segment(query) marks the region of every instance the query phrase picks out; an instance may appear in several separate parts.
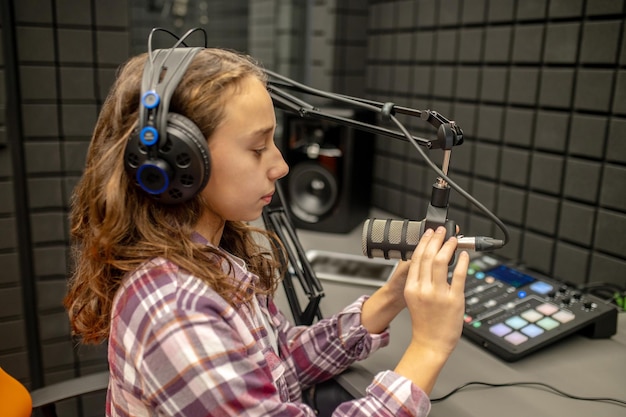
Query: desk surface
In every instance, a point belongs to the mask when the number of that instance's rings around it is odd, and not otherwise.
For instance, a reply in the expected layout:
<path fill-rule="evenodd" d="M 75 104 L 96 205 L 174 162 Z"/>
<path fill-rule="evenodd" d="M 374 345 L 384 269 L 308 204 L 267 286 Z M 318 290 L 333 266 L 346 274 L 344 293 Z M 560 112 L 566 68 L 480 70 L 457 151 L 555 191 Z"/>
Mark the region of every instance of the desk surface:
<path fill-rule="evenodd" d="M 609 339 L 591 339 L 578 335 L 571 336 L 513 363 L 505 362 L 467 340 L 462 338 L 443 370 L 432 393 L 432 398 L 443 396 L 459 386 L 471 381 L 495 383 L 530 382 L 545 383 L 569 394 L 584 397 L 609 397 L 626 401 L 626 312 L 619 316 L 618 333 Z M 609 417 L 626 415 L 626 407 L 612 404 L 577 400 L 566 398 L 542 388 L 516 387 L 495 388 L 471 387 L 455 394 L 445 401 L 433 403 L 430 415 L 434 417 L 445 416 L 465 417 L 474 416 L 499 416 L 515 417 L 542 416 L 557 417 L 598 416 Z M 410 334 L 404 330 L 410 326 L 409 313 L 403 312 L 391 323 L 391 343 L 340 377 L 339 382 L 354 395 L 361 395 L 376 372 L 393 368 L 408 343 Z M 361 248 L 360 229 L 344 235 L 327 234 L 309 231 L 297 231 L 304 248 L 360 254 Z M 330 315 L 344 307 L 347 301 L 374 290 L 370 287 L 323 281 L 326 295 L 320 307 L 324 315 Z"/>

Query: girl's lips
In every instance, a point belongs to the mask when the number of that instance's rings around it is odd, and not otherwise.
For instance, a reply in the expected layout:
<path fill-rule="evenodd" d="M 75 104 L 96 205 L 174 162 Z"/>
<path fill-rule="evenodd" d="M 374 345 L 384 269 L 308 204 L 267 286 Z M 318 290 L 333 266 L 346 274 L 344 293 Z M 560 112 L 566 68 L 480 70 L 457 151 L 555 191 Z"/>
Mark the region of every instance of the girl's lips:
<path fill-rule="evenodd" d="M 274 193 L 271 193 L 266 195 L 261 198 L 265 203 L 269 204 L 271 202 Z"/>

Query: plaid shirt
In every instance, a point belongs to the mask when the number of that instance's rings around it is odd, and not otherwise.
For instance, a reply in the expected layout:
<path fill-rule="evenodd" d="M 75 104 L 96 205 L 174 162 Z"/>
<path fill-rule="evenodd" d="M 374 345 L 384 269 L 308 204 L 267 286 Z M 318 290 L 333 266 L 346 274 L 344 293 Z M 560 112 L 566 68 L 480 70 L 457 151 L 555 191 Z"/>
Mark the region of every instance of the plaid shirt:
<path fill-rule="evenodd" d="M 341 372 L 356 360 L 361 360 L 390 341 L 387 330 L 379 335 L 369 334 L 360 323 L 361 307 L 366 298 L 362 297 L 338 314 L 309 326 L 292 326 L 268 297 L 257 296 L 263 319 L 254 306 L 243 305 L 235 309 L 203 282 L 165 259 L 153 259 L 124 280 L 114 300 L 108 354 L 111 375 L 108 389 L 106 415 L 111 416 L 267 416 L 315 416 L 314 410 L 302 402 L 302 390 Z M 376 375 L 365 397 L 344 403 L 335 411 L 334 416 L 424 416 L 431 410 L 427 395 L 408 380 L 388 370 Z M 235 262 L 234 276 L 252 291 L 259 278 L 245 270 L 245 266 Z M 272 329 L 267 329 L 264 323 L 271 323 Z M 278 352 L 271 346 L 277 342 Z"/>

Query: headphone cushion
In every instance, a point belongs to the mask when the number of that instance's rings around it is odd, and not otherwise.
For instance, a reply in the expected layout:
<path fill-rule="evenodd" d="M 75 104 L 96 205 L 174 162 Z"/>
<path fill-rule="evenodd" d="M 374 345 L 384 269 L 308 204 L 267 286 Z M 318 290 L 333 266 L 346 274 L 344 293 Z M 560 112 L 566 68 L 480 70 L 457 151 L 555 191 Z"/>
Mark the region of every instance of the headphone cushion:
<path fill-rule="evenodd" d="M 202 165 L 204 168 L 207 180 L 210 173 L 210 159 L 207 138 L 205 138 L 199 127 L 192 121 L 188 118 L 180 114 L 174 113 L 168 113 L 167 133 L 168 137 L 172 136 L 189 142 L 189 146 L 196 146 L 202 161 Z M 203 181 L 205 185 L 207 181 Z"/>
<path fill-rule="evenodd" d="M 150 157 L 149 153 L 139 139 L 139 134 L 131 135 L 125 151 L 125 166 L 130 175 L 135 178 L 139 169 L 146 165 L 164 167 L 158 172 L 168 172 L 155 178 L 156 187 L 147 178 L 137 182 L 143 188 L 155 188 L 159 189 L 159 194 L 151 193 L 154 198 L 164 203 L 171 204 L 181 203 L 194 197 L 204 188 L 209 179 L 211 162 L 207 141 L 198 126 L 185 116 L 169 112 L 165 142 L 161 139 L 158 146 L 156 157 Z M 162 192 L 159 187 L 163 183 L 162 176 L 164 175 L 168 177 L 166 182 L 167 186 Z"/>
<path fill-rule="evenodd" d="M 203 189 L 207 182 L 210 174 L 210 155 L 207 140 L 197 125 L 188 118 L 180 114 L 174 113 L 168 113 L 167 134 L 167 144 L 171 144 L 172 148 L 171 151 L 172 155 L 168 159 L 175 170 L 181 169 L 193 171 L 193 183 L 194 195 Z M 187 155 L 192 159 L 187 162 L 185 160 Z"/>
<path fill-rule="evenodd" d="M 197 146 L 207 148 L 206 139 L 197 125 L 187 117 L 177 113 L 168 113 L 168 121 L 167 125 L 168 135 L 169 135 L 172 129 L 177 130 L 188 136 Z"/>

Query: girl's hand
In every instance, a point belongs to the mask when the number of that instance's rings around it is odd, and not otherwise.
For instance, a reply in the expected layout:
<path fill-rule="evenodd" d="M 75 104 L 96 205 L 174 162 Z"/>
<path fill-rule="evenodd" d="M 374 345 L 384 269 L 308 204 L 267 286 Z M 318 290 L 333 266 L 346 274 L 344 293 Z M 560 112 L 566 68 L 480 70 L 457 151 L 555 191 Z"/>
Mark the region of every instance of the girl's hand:
<path fill-rule="evenodd" d="M 425 248 L 432 239 L 433 231 L 429 229 L 420 240 L 413 254 L 411 261 L 400 261 L 388 281 L 363 304 L 361 320 L 364 327 L 371 333 L 379 333 L 386 329 L 394 318 L 407 306 L 407 302 L 414 306 L 419 303 L 421 298 L 406 292 L 410 277 L 421 273 L 418 266 Z M 444 255 L 445 259 L 445 273 L 447 274 L 448 263 L 456 247 L 456 238 L 451 238 Z M 438 234 L 434 244 L 439 248 L 445 238 L 445 228 L 442 227 L 443 235 Z M 429 270 L 423 273 L 430 274 Z M 465 272 L 468 264 L 465 264 Z"/>
<path fill-rule="evenodd" d="M 425 232 L 413 254 L 408 271 L 404 293 L 404 297 L 412 319 L 413 342 L 417 343 L 423 348 L 448 355 L 452 352 L 461 334 L 465 304 L 464 291 L 466 274 L 469 263 L 469 255 L 465 252 L 460 253 L 453 274 L 452 282 L 448 283 L 449 262 L 453 255 L 457 245 L 457 238 L 451 237 L 444 244 L 445 234 L 445 228 L 439 227 L 434 233 L 431 229 Z"/>
<path fill-rule="evenodd" d="M 405 286 L 409 269 L 411 262 L 409 261 L 399 261 L 394 269 L 392 274 L 384 285 L 392 297 L 396 300 L 395 303 L 399 309 L 404 309 L 406 306 L 404 295 Z"/>
<path fill-rule="evenodd" d="M 399 261 L 391 276 L 389 278 L 385 285 L 389 291 L 390 294 L 397 298 L 397 305 L 402 308 L 406 307 L 404 295 L 404 291 L 408 273 L 411 264 L 411 260 L 407 261 Z M 460 231 L 457 225 L 456 230 L 457 235 Z"/>

